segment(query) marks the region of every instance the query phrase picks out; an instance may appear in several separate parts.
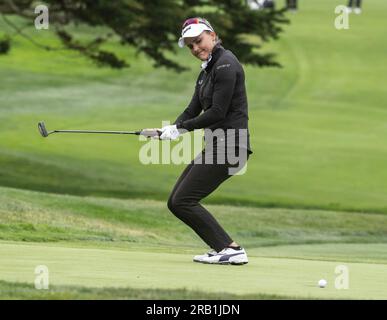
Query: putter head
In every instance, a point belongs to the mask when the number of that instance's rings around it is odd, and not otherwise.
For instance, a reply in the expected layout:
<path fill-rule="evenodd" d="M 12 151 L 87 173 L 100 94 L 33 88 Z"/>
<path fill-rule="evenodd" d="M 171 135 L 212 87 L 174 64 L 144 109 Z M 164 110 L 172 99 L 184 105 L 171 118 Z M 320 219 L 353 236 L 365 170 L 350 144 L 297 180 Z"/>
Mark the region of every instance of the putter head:
<path fill-rule="evenodd" d="M 49 135 L 46 129 L 44 122 L 39 122 L 38 125 L 38 129 L 40 133 L 43 137 L 47 137 Z"/>

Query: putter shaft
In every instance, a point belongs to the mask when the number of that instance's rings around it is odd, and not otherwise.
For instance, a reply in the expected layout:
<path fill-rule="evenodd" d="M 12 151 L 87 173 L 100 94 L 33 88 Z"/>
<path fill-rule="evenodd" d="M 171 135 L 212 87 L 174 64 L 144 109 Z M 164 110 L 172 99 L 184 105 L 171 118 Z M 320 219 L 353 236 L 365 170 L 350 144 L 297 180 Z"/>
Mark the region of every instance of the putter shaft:
<path fill-rule="evenodd" d="M 43 121 L 38 123 L 38 129 L 40 133 L 43 137 L 47 137 L 49 134 L 56 133 L 90 133 L 111 134 L 125 134 L 142 135 L 147 137 L 151 137 L 160 136 L 161 132 L 157 129 L 153 130 L 146 129 L 138 131 L 113 131 L 91 130 L 59 130 L 47 131 L 47 130 Z"/>
<path fill-rule="evenodd" d="M 112 134 L 131 134 L 140 135 L 142 131 L 103 131 L 85 130 L 54 130 L 49 132 L 48 133 L 48 134 L 53 133 L 95 133 Z"/>

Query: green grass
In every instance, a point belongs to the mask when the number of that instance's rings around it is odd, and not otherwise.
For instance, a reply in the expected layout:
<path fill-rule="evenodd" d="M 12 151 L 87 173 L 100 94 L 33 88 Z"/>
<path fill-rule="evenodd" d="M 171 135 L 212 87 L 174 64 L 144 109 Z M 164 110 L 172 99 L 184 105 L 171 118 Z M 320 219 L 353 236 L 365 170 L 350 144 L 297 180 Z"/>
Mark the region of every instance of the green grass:
<path fill-rule="evenodd" d="M 129 200 L 49 194 L 0 187 L 0 239 L 6 240 L 47 242 L 68 241 L 90 242 L 111 245 L 126 243 L 129 245 L 180 246 L 203 249 L 203 244 L 189 228 L 183 224 L 170 213 L 165 202 L 139 199 Z M 290 209 L 273 209 L 233 206 L 209 205 L 208 208 L 236 240 L 251 248 L 267 246 L 290 244 L 337 243 L 387 243 L 387 216 L 383 214 L 338 212 L 329 211 Z"/>
<path fill-rule="evenodd" d="M 162 69 L 154 69 L 148 59 L 129 48 L 105 44 L 131 63 L 131 69 L 119 70 L 102 69 L 71 51 L 43 51 L 19 36 L 14 38 L 11 53 L 0 58 L 0 299 L 361 299 L 387 299 L 387 290 L 382 280 L 386 278 L 387 253 L 387 143 L 387 105 L 385 52 L 387 48 L 385 38 L 387 2 L 378 0 L 366 1 L 362 16 L 350 15 L 350 30 L 338 31 L 333 27 L 335 0 L 317 0 L 303 3 L 298 13 L 290 16 L 292 22 L 279 41 L 270 43 L 264 50 L 277 52 L 283 69 L 245 67 L 248 92 L 251 137 L 254 153 L 249 161 L 247 175 L 232 177 L 203 202 L 233 237 L 247 249 L 250 263 L 242 267 L 214 266 L 192 263 L 192 255 L 204 252 L 206 248 L 198 237 L 167 210 L 166 199 L 184 165 L 141 165 L 138 153 L 144 143 L 133 137 L 96 135 L 53 135 L 46 139 L 39 136 L 36 123 L 45 119 L 48 129 L 87 129 L 128 130 L 160 126 L 162 120 L 174 120 L 189 102 L 199 65 L 185 49 L 177 52 L 176 59 L 192 68 L 192 72 L 178 74 Z M 33 287 L 35 266 L 48 265 L 50 273 L 50 290 L 37 290 Z M 348 290 L 335 289 L 335 268 L 339 265 L 348 266 L 350 286 Z M 60 45 L 49 31 L 26 30 L 37 41 L 54 46 Z M 77 36 L 84 38 L 97 31 L 82 27 Z M 327 289 L 317 288 L 317 281 L 322 278 L 329 280 Z M 6 30 L 7 26 L 0 19 L 0 28 Z"/>
<path fill-rule="evenodd" d="M 192 256 L 207 249 L 193 232 L 168 213 L 165 203 L 153 200 L 129 199 L 116 199 L 59 195 L 0 187 L 0 254 L 2 261 L 0 268 L 0 298 L 5 299 L 176 299 L 387 299 L 386 287 L 379 285 L 380 279 L 386 278 L 387 250 L 387 215 L 381 214 L 290 209 L 241 207 L 211 205 L 207 206 L 236 240 L 244 245 L 249 255 L 249 264 L 241 267 L 203 265 L 192 263 Z M 49 269 L 51 290 L 39 291 L 33 288 L 34 270 L 37 265 L 46 265 Z M 335 268 L 340 265 L 348 267 L 350 278 L 350 289 L 339 290 L 334 287 L 336 277 Z M 330 285 L 325 289 L 318 288 L 316 284 L 321 277 L 327 279 Z M 202 283 L 214 284 L 203 288 Z"/>
<path fill-rule="evenodd" d="M 122 250 L 67 247 L 56 245 L 9 243 L 1 243 L 0 253 L 3 258 L 0 268 L 2 279 L 8 282 L 17 296 L 18 287 L 13 287 L 13 283 L 29 284 L 30 292 L 34 285 L 35 268 L 40 265 L 47 266 L 49 273 L 49 284 L 55 287 L 53 293 L 60 296 L 61 287 L 76 287 L 71 290 L 64 289 L 63 298 L 72 293 L 77 298 L 87 297 L 87 293 L 94 297 L 102 292 L 92 288 L 107 289 L 106 295 L 120 298 L 127 287 L 127 294 L 125 298 L 144 297 L 144 289 L 149 297 L 164 297 L 180 295 L 179 300 L 200 294 L 204 290 L 203 298 L 214 296 L 226 298 L 236 294 L 245 299 L 248 295 L 252 298 L 283 298 L 287 297 L 317 299 L 387 299 L 387 290 L 380 282 L 387 277 L 386 264 L 344 262 L 340 260 L 332 261 L 285 258 L 275 258 L 250 255 L 249 264 L 241 267 L 229 266 L 217 266 L 191 263 L 191 255 L 183 252 L 179 253 Z M 334 273 L 337 267 L 343 265 L 347 266 L 349 273 L 349 289 L 336 289 L 335 282 L 338 275 Z M 322 278 L 327 279 L 329 284 L 323 290 L 317 286 L 317 281 Z M 38 298 L 40 293 L 34 293 L 33 297 Z M 319 250 L 319 245 L 315 245 L 315 250 Z M 43 292 L 41 298 L 48 297 Z M 11 293 L 5 291 L 6 296 Z M 161 289 L 160 293 L 154 292 Z M 368 248 L 372 250 L 372 244 Z"/>
<path fill-rule="evenodd" d="M 277 52 L 284 69 L 262 69 L 246 66 L 252 145 L 255 152 L 249 162 L 248 174 L 233 179 L 225 184 L 206 201 L 214 203 L 248 203 L 254 206 L 265 206 L 386 212 L 387 170 L 385 165 L 387 128 L 385 124 L 387 96 L 384 57 L 386 46 L 384 30 L 386 23 L 383 14 L 387 9 L 386 2 L 374 0 L 366 3 L 362 16 L 350 15 L 350 30 L 337 30 L 333 27 L 335 0 L 317 0 L 303 5 L 298 14 L 290 15 L 293 24 L 286 27 L 281 39 L 266 46 L 265 50 Z M 192 67 L 192 72 L 178 74 L 162 69 L 154 69 L 145 57 L 136 55 L 132 49 L 110 45 L 131 63 L 131 69 L 122 70 L 96 69 L 92 63 L 71 52 L 44 52 L 20 37 L 14 39 L 14 46 L 9 55 L 0 57 L 0 76 L 2 80 L 0 91 L 0 185 L 69 194 L 158 199 L 165 199 L 184 166 L 166 165 L 142 165 L 138 159 L 138 152 L 143 144 L 132 137 L 100 136 L 51 136 L 44 140 L 37 134 L 36 123 L 44 119 L 49 129 L 132 129 L 160 126 L 162 120 L 174 120 L 189 101 L 198 68 L 197 62 L 184 50 L 177 53 L 176 58 Z M 31 34 L 37 39 L 53 45 L 57 43 L 48 32 L 31 30 Z"/>
<path fill-rule="evenodd" d="M 252 300 L 257 299 L 261 300 L 266 299 L 290 299 L 290 297 L 275 295 L 256 294 L 254 295 L 238 295 L 224 292 L 216 293 L 209 293 L 201 291 L 195 291 L 184 289 L 139 289 L 127 287 L 123 288 L 110 287 L 98 288 L 74 286 L 50 286 L 48 290 L 37 290 L 34 286 L 29 283 L 23 283 L 0 281 L 0 300 L 19 300 L 23 299 L 34 300 L 118 300 L 126 299 L 135 300 L 180 300 L 184 299 L 195 300 Z"/>

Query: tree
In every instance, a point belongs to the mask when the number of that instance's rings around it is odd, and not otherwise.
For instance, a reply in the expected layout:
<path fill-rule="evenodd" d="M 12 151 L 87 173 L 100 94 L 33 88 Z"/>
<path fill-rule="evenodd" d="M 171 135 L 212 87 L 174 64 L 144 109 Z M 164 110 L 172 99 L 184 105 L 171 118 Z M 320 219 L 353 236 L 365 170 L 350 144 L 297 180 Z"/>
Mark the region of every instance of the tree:
<path fill-rule="evenodd" d="M 49 15 L 50 29 L 53 29 L 65 48 L 77 51 L 101 64 L 108 65 L 114 68 L 121 68 L 127 66 L 126 62 L 120 59 L 112 52 L 105 51 L 100 48 L 101 44 L 110 39 L 118 39 L 122 45 L 129 45 L 150 57 L 156 67 L 162 66 L 179 71 L 187 69 L 171 59 L 166 57 L 167 52 L 176 52 L 177 48 L 176 44 L 183 21 L 188 17 L 201 16 L 209 20 L 222 40 L 230 50 L 236 53 L 242 62 L 260 66 L 280 66 L 275 60 L 275 56 L 272 52 L 264 54 L 259 52 L 263 43 L 276 39 L 283 30 L 280 25 L 290 23 L 284 16 L 285 9 L 251 10 L 245 1 L 235 0 L 216 1 L 212 0 L 47 0 L 43 3 L 49 8 Z M 38 3 L 33 0 L 0 0 L 0 12 L 5 22 L 15 30 L 17 34 L 28 37 L 23 31 L 8 18 L 10 14 L 24 17 L 29 22 L 37 16 L 34 12 L 34 8 Z M 102 27 L 106 28 L 106 33 L 86 42 L 75 40 L 74 33 L 69 31 L 69 26 L 76 26 L 81 24 L 97 27 Z M 43 47 L 48 50 L 54 49 L 49 47 Z"/>

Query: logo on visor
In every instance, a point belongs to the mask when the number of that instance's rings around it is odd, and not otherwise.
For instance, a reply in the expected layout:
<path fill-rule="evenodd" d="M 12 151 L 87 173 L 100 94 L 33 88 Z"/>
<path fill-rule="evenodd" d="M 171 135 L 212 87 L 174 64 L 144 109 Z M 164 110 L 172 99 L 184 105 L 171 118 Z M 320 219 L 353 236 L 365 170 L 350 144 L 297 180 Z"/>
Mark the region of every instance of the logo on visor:
<path fill-rule="evenodd" d="M 191 26 L 189 26 L 183 31 L 182 35 L 184 35 L 187 31 L 191 29 Z"/>

